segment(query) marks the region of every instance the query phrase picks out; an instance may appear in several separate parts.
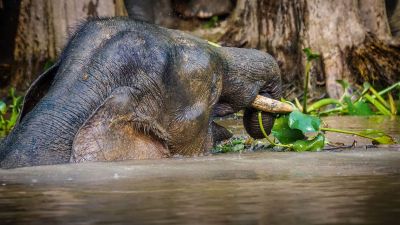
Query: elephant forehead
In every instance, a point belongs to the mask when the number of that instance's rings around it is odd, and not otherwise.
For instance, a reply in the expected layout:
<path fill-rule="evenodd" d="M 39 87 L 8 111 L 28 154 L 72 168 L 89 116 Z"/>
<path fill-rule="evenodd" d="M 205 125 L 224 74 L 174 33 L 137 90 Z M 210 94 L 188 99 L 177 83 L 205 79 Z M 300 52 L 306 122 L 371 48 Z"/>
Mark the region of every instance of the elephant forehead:
<path fill-rule="evenodd" d="M 200 70 L 200 72 L 204 72 L 211 67 L 212 67 L 211 57 L 209 53 L 201 49 L 194 47 L 185 47 L 180 49 L 180 56 L 178 59 L 178 64 L 180 68 L 179 68 L 182 73 L 187 75 L 192 74 L 198 74 Z"/>

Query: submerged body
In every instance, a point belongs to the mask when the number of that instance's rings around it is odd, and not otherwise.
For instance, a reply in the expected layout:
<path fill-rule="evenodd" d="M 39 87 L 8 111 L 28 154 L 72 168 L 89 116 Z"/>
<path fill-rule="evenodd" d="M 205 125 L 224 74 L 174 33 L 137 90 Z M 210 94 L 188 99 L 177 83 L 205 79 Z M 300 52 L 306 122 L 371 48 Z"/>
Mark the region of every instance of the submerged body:
<path fill-rule="evenodd" d="M 168 157 L 172 155 L 199 155 L 211 148 L 213 141 L 229 137 L 229 133 L 223 128 L 213 123 L 212 118 L 216 116 L 223 116 L 248 107 L 258 93 L 278 98 L 280 94 L 280 76 L 278 67 L 272 57 L 259 51 L 233 48 L 217 48 L 202 40 L 182 32 L 158 27 L 147 23 L 124 19 L 100 19 L 85 23 L 70 40 L 57 63 L 37 79 L 27 92 L 19 122 L 11 133 L 0 145 L 0 165 L 4 168 L 85 161 L 157 158 Z M 248 108 L 245 113 L 245 124 L 253 137 L 259 136 L 259 128 L 253 122 L 256 113 Z M 264 114 L 266 124 L 271 124 L 273 119 L 270 115 Z"/>

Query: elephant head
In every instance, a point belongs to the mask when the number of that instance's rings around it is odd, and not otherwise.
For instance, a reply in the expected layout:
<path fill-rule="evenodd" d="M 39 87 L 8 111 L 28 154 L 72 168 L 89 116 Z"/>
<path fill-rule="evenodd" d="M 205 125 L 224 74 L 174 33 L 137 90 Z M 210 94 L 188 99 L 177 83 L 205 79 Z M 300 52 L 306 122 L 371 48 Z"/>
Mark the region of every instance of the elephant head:
<path fill-rule="evenodd" d="M 274 58 L 270 55 L 264 52 L 258 50 L 252 49 L 221 47 L 222 54 L 226 60 L 226 67 L 223 79 L 223 88 L 219 100 L 214 109 L 214 116 L 223 116 L 234 113 L 244 108 L 243 124 L 248 134 L 252 137 L 257 139 L 264 137 L 261 131 L 258 120 L 258 111 L 250 107 L 256 96 L 261 95 L 272 98 L 277 99 L 281 98 L 281 77 L 279 67 Z M 272 113 L 262 112 L 262 119 L 265 130 L 269 134 L 272 128 L 274 121 L 274 117 Z"/>

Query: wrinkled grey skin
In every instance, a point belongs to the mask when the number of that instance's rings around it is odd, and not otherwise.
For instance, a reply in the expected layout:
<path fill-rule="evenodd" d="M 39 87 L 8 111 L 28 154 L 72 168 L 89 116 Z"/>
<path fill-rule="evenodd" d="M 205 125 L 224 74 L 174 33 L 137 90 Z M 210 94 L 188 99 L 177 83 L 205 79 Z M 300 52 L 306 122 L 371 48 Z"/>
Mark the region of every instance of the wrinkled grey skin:
<path fill-rule="evenodd" d="M 20 120 L 9 136 L 0 145 L 0 166 L 6 168 L 66 163 L 70 162 L 162 158 L 177 155 L 193 156 L 202 154 L 210 149 L 215 141 L 229 138 L 230 134 L 226 129 L 214 123 L 213 118 L 228 115 L 245 108 L 244 124 L 250 135 L 256 138 L 262 137 L 257 121 L 257 113 L 248 107 L 258 94 L 268 95 L 279 99 L 281 90 L 280 72 L 275 60 L 269 55 L 257 50 L 233 48 L 215 47 L 202 40 L 179 31 L 162 28 L 143 22 L 124 19 L 99 19 L 85 23 L 70 40 L 57 63 L 37 79 L 30 88 L 25 98 Z M 269 114 L 263 113 L 263 119 L 268 132 L 271 128 L 274 118 Z"/>

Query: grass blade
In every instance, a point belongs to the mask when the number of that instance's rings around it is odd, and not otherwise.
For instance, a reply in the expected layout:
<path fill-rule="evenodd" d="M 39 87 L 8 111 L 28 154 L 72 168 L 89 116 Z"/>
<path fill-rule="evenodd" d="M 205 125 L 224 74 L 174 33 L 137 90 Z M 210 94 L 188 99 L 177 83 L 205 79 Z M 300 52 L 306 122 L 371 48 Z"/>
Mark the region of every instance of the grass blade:
<path fill-rule="evenodd" d="M 381 96 L 371 85 L 369 88 L 369 90 L 373 93 L 373 97 L 374 96 L 387 108 L 391 107 L 389 105 Z"/>
<path fill-rule="evenodd" d="M 322 99 L 314 103 L 310 106 L 309 107 L 307 111 L 309 113 L 313 111 L 317 110 L 327 105 L 334 104 L 341 105 L 341 102 L 339 100 L 331 98 L 324 98 L 326 99 Z"/>
<path fill-rule="evenodd" d="M 372 104 L 377 108 L 379 112 L 380 112 L 384 115 L 391 115 L 391 112 L 383 105 L 378 101 L 371 96 L 372 95 L 366 94 L 364 97 Z"/>
<path fill-rule="evenodd" d="M 393 96 L 392 97 L 391 93 L 388 94 L 388 99 L 390 106 L 390 110 L 392 115 L 396 115 L 397 114 L 397 110 L 396 105 L 394 101 Z"/>
<path fill-rule="evenodd" d="M 383 95 L 388 92 L 389 92 L 395 88 L 397 87 L 400 88 L 400 81 L 396 83 L 385 89 L 380 91 L 380 92 L 377 93 L 382 96 Z"/>

